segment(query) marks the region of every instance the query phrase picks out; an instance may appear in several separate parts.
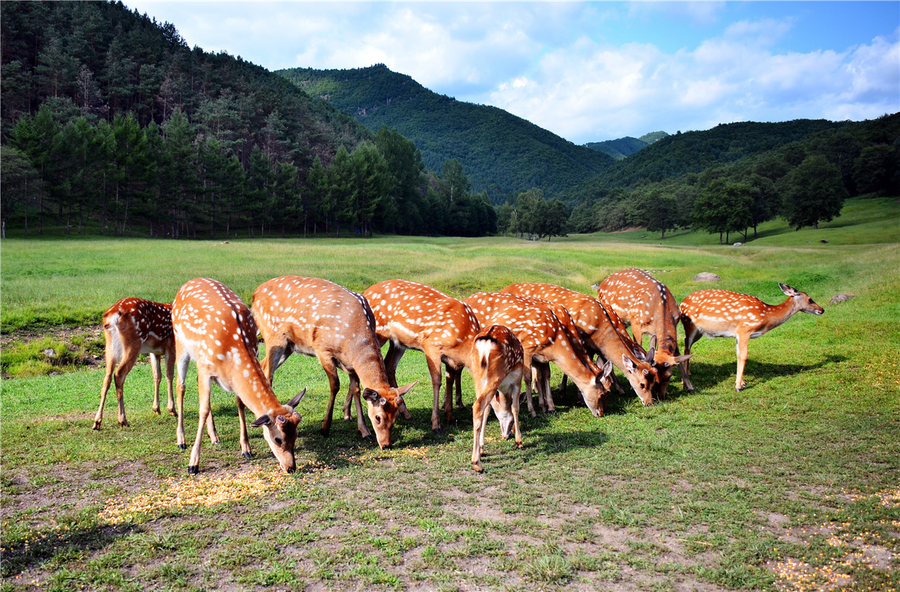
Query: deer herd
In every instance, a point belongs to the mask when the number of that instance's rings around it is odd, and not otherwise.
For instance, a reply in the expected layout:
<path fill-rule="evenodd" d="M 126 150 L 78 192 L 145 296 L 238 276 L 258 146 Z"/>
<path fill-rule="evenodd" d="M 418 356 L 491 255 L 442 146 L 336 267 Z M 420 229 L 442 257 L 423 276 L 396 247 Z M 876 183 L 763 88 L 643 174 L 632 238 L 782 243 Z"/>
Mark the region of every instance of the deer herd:
<path fill-rule="evenodd" d="M 563 373 L 563 393 L 567 377 L 575 383 L 584 404 L 595 417 L 602 417 L 612 388 L 622 392 L 612 368 L 618 368 L 644 406 L 665 398 L 674 368 L 678 365 L 684 389 L 693 393 L 690 370 L 691 348 L 702 336 L 735 338 L 737 354 L 736 390 L 743 390 L 748 341 L 775 328 L 799 311 L 821 315 L 825 311 L 803 292 L 779 283 L 788 300 L 779 305 L 769 305 L 752 296 L 716 289 L 693 292 L 678 305 L 669 289 L 644 270 L 628 269 L 611 274 L 596 286 L 597 298 L 555 285 L 538 283 L 515 283 L 496 293 L 480 292 L 459 300 L 421 283 L 397 279 L 376 283 L 360 295 L 325 279 L 291 276 L 272 279 L 256 288 L 250 309 L 232 290 L 214 279 L 198 278 L 184 284 L 171 304 L 124 297 L 102 315 L 106 347 L 106 371 L 93 429 L 100 430 L 106 396 L 114 377 L 120 426 L 128 426 L 123 401 L 123 382 L 141 354 L 149 354 L 154 378 L 153 412 L 160 413 L 160 357 L 165 357 L 169 413 L 177 417 L 177 447 L 186 451 L 183 407 L 189 363 L 196 364 L 199 402 L 198 424 L 188 466 L 189 473 L 197 474 L 204 429 L 213 444 L 219 442 L 209 402 L 212 383 L 236 396 L 242 455 L 252 457 L 244 411 L 248 406 L 256 418 L 250 426 L 259 429 L 283 471 L 295 471 L 294 448 L 301 416 L 296 410 L 307 389 L 281 404 L 273 391 L 275 372 L 293 352 L 316 357 L 329 379 L 330 397 L 320 433 L 327 437 L 340 384 L 338 368 L 348 374 L 349 388 L 343 408 L 344 419 L 350 420 L 354 409 L 360 434 L 385 449 L 392 445 L 392 430 L 399 417 L 412 419 L 404 398 L 417 383 L 397 386 L 397 367 L 407 348 L 423 352 L 433 388 L 431 429 L 440 434 L 443 421 L 454 422 L 453 403 L 462 408 L 461 373 L 466 369 L 474 383 L 472 466 L 481 473 L 486 422 L 493 408 L 505 440 L 514 435 L 516 448 L 523 447 L 518 413 L 523 394 L 531 417 L 537 416 L 531 393 L 536 392 L 540 411 L 551 414 L 555 409 L 550 384 L 550 362 Z M 684 326 L 684 355 L 678 350 L 677 323 Z M 266 346 L 262 361 L 257 353 L 260 339 Z M 363 419 L 363 399 L 372 430 Z M 173 392 L 175 369 L 179 380 Z"/>

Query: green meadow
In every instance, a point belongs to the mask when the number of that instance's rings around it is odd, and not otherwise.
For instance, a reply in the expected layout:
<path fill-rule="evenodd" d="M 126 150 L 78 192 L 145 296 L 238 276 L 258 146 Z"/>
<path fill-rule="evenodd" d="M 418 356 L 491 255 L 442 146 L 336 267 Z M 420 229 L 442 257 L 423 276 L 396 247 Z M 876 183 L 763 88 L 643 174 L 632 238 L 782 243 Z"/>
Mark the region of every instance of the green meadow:
<path fill-rule="evenodd" d="M 719 245 L 717 236 L 683 230 L 661 238 L 646 231 L 576 236 L 539 242 L 508 238 L 241 239 L 228 241 L 172 241 L 65 236 L 11 237 L 0 242 L 4 379 L 0 399 L 0 499 L 2 590 L 608 590 L 612 591 L 827 590 L 900 590 L 900 203 L 895 199 L 849 200 L 841 217 L 819 228 L 793 231 L 780 219 L 764 225 L 741 246 Z M 579 403 L 575 386 L 560 394 L 558 370 L 553 375 L 557 414 L 522 417 L 523 450 L 500 438 L 496 420 L 488 424 L 482 475 L 471 470 L 471 408 L 454 410 L 458 421 L 439 434 L 430 432 L 431 392 L 424 358 L 408 351 L 397 372 L 400 384 L 420 381 L 406 399 L 414 418 L 396 423 L 394 448 L 383 451 L 360 438 L 354 422 L 337 420 L 328 439 L 319 434 L 329 388 L 316 360 L 293 355 L 276 373 L 274 389 L 283 401 L 307 387 L 296 451 L 298 472 L 283 476 L 258 430 L 251 433 L 252 461 L 240 455 L 235 397 L 214 387 L 213 410 L 222 443 L 204 442 L 198 477 L 187 475 L 188 454 L 175 447 L 175 419 L 151 413 L 152 380 L 148 363 L 137 364 L 124 385 L 129 428 L 116 425 L 114 400 L 107 400 L 102 430 L 91 430 L 103 374 L 103 365 L 82 363 L 103 351 L 98 325 L 102 311 L 124 295 L 170 302 L 180 286 L 193 277 L 214 277 L 230 287 L 249 304 L 254 288 L 277 275 L 321 276 L 357 291 L 388 278 L 421 281 L 458 298 L 524 281 L 550 282 L 590 294 L 592 284 L 628 266 L 646 268 L 681 300 L 695 290 L 715 287 L 752 294 L 773 305 L 784 300 L 778 281 L 805 291 L 826 309 L 824 316 L 800 315 L 751 343 L 743 393 L 733 389 L 736 360 L 733 340 L 702 338 L 694 347 L 692 395 L 683 390 L 676 371 L 667 399 L 645 408 L 633 393 L 611 394 L 605 417 L 596 419 Z M 189 441 L 196 423 L 196 385 L 189 376 L 185 423 Z M 39 359 L 50 346 L 74 362 L 50 366 Z M 692 281 L 703 270 L 722 277 L 715 285 Z M 464 401 L 471 406 L 475 390 L 464 372 Z M 841 292 L 855 297 L 833 305 L 828 300 Z"/>

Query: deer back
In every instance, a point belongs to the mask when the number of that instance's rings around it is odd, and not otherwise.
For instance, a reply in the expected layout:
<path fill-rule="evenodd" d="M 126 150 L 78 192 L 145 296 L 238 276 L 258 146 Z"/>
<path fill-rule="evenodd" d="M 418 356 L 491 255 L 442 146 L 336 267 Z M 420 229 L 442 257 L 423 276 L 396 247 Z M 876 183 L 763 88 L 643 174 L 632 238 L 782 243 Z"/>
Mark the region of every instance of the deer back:
<path fill-rule="evenodd" d="M 171 304 L 156 302 L 139 298 L 128 297 L 121 299 L 103 313 L 103 329 L 107 348 L 112 348 L 118 363 L 124 358 L 124 343 L 140 344 L 140 354 L 152 353 L 156 355 L 174 354 L 174 336 L 172 328 Z"/>

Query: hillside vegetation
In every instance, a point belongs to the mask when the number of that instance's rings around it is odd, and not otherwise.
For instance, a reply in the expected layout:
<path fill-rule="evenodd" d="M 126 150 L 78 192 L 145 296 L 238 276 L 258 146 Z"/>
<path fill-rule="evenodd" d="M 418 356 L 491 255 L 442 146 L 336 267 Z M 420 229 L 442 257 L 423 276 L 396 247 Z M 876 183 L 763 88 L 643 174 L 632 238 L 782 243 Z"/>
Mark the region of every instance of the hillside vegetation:
<path fill-rule="evenodd" d="M 614 163 L 611 157 L 584 147 L 575 145 L 552 133 L 498 108 L 462 102 L 428 90 L 408 76 L 393 72 L 381 63 L 372 67 L 349 70 L 321 70 L 299 68 L 276 71 L 313 96 L 319 97 L 352 115 L 373 131 L 385 125 L 415 142 L 427 167 L 438 171 L 445 160 L 454 159 L 460 161 L 476 192 L 487 191 L 492 203 L 499 204 L 510 194 L 533 188 L 542 189 L 546 195 L 554 195 L 575 186 L 587 177 L 599 174 Z"/>

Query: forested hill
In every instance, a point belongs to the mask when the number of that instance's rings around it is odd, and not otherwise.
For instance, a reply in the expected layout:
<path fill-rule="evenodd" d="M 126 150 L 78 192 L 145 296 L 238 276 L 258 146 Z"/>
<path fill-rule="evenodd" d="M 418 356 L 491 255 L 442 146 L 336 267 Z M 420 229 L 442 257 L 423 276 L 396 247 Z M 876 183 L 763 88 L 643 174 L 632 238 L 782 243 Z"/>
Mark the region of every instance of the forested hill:
<path fill-rule="evenodd" d="M 572 188 L 588 177 L 596 176 L 614 163 L 608 155 L 572 143 L 527 121 L 498 108 L 462 102 L 428 90 L 408 76 L 393 72 L 382 64 L 370 67 L 352 70 L 320 70 L 299 68 L 276 71 L 309 94 L 326 100 L 336 107 L 350 113 L 371 130 L 378 130 L 383 124 L 414 141 L 426 167 L 440 171 L 442 163 L 450 159 L 458 159 L 472 184 L 473 191 L 487 191 L 492 203 L 499 204 L 510 194 L 533 188 L 542 189 L 548 197 Z"/>

